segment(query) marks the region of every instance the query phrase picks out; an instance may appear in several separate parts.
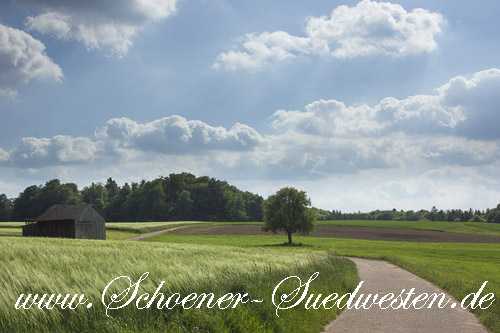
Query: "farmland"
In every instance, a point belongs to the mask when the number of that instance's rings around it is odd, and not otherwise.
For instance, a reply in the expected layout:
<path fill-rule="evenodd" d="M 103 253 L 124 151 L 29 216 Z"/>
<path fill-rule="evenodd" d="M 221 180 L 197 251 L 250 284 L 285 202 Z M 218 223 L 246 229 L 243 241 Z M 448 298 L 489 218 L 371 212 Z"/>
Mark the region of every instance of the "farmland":
<path fill-rule="evenodd" d="M 357 284 L 357 276 L 354 265 L 350 261 L 319 252 L 312 253 L 306 249 L 296 248 L 292 249 L 266 248 L 254 249 L 222 246 L 80 240 L 3 237 L 0 240 L 1 258 L 0 284 L 4 289 L 0 302 L 0 328 L 7 331 L 85 331 L 190 331 L 201 329 L 214 332 L 225 331 L 301 331 L 317 331 L 335 316 L 335 310 L 322 310 L 308 311 L 299 307 L 285 311 L 277 317 L 270 298 L 273 289 L 283 278 L 296 274 L 306 281 L 316 270 L 321 273 L 310 292 L 328 294 L 333 292 L 344 293 L 352 290 Z M 159 310 L 155 308 L 140 311 L 134 304 L 112 312 L 112 318 L 106 317 L 104 305 L 100 303 L 102 290 L 117 276 L 128 276 L 134 282 L 146 272 L 150 272 L 148 280 L 141 284 L 142 292 L 152 293 L 164 281 L 162 292 L 168 295 L 178 292 L 182 295 L 193 293 L 213 293 L 219 296 L 228 293 L 247 293 L 253 298 L 264 302 L 247 304 L 225 310 L 204 308 L 185 311 L 180 308 Z M 83 294 L 95 305 L 90 308 L 40 310 L 36 308 L 15 310 L 14 305 L 20 294 L 36 294 L 50 293 L 72 294 Z M 114 293 L 125 289 L 124 285 L 113 289 Z M 294 288 L 290 285 L 283 290 L 289 293 Z"/>
<path fill-rule="evenodd" d="M 500 235 L 500 223 L 472 222 L 453 222 L 431 221 L 394 221 L 372 220 L 338 220 L 334 221 L 318 221 L 317 226 L 341 226 L 364 227 L 400 228 L 404 229 L 421 230 L 428 230 L 448 232 L 472 234 Z"/>
<path fill-rule="evenodd" d="M 201 224 L 204 222 L 188 221 L 177 221 L 173 222 L 152 222 L 106 223 L 107 239 L 110 240 L 121 240 L 134 237 L 144 233 L 167 229 L 182 226 L 189 226 Z M 0 222 L 0 236 L 21 236 L 21 228 L 24 224 L 24 222 Z"/>
<path fill-rule="evenodd" d="M 357 279 L 353 266 L 338 258 L 332 258 L 329 253 L 387 260 L 443 288 L 458 299 L 477 289 L 485 281 L 489 281 L 486 292 L 493 292 L 498 299 L 500 294 L 500 244 L 470 243 L 440 243 L 369 240 L 294 236 L 297 247 L 283 247 L 284 236 L 246 234 L 234 235 L 234 229 L 243 228 L 259 230 L 261 223 L 161 222 L 144 223 L 107 223 L 108 242 L 52 239 L 24 239 L 17 237 L 0 237 L 0 247 L 5 255 L 1 263 L 4 269 L 0 281 L 10 292 L 2 297 L 0 313 L 5 313 L 1 320 L 15 328 L 30 329 L 17 322 L 11 322 L 9 318 L 19 318 L 19 313 L 7 307 L 15 302 L 15 296 L 23 292 L 85 292 L 97 303 L 103 288 L 114 276 L 126 275 L 136 280 L 145 270 L 151 272 L 146 290 L 150 290 L 161 280 L 169 281 L 167 291 L 187 292 L 214 289 L 208 286 L 217 286 L 218 290 L 245 290 L 262 297 L 269 297 L 272 286 L 288 275 L 305 276 L 316 269 L 342 279 L 328 282 L 323 280 L 317 287 L 323 290 L 350 290 Z M 103 314 L 102 305 L 90 311 L 70 313 L 72 322 L 65 321 L 60 314 L 48 318 L 39 312 L 28 312 L 31 322 L 49 328 L 55 325 L 69 329 L 88 324 L 87 319 L 91 318 L 95 326 L 81 326 L 91 330 L 141 330 L 148 329 L 159 330 L 167 325 L 173 330 L 190 330 L 195 325 L 211 330 L 244 330 L 240 324 L 245 320 L 254 330 L 263 331 L 311 330 L 316 331 L 336 314 L 329 312 L 289 312 L 290 317 L 276 318 L 272 308 L 259 304 L 231 312 L 223 311 L 178 312 L 138 311 L 132 307 L 116 313 L 121 320 L 109 321 Z M 480 223 L 381 221 L 318 221 L 318 229 L 325 228 L 341 229 L 352 225 L 366 231 L 373 229 L 400 230 L 404 233 L 431 231 L 443 237 L 454 235 L 461 236 L 460 231 L 472 230 L 476 236 L 498 234 L 497 224 Z M 494 332 L 500 332 L 500 302 L 497 300 L 490 309 L 475 311 L 481 321 Z M 183 228 L 134 243 L 117 242 L 112 240 L 130 238 L 142 233 L 177 227 Z M 0 235 L 14 235 L 21 225 L 10 223 L 0 227 Z"/>
<path fill-rule="evenodd" d="M 500 237 L 495 235 L 473 234 L 454 233 L 426 230 L 421 230 L 397 228 L 352 227 L 342 226 L 317 226 L 315 231 L 311 233 L 310 237 L 361 239 L 374 240 L 397 241 L 426 242 L 454 242 L 477 243 L 500 243 Z M 180 229 L 172 230 L 173 233 L 184 234 L 225 235 L 268 235 L 268 233 L 262 231 L 262 227 L 258 225 L 206 225 L 187 226 Z"/>
<path fill-rule="evenodd" d="M 317 226 L 346 227 L 357 227 L 390 228 L 416 230 L 423 230 L 470 234 L 491 235 L 495 235 L 500 236 L 500 224 L 495 223 L 473 222 L 450 222 L 428 221 L 394 221 L 372 220 L 337 220 L 335 221 L 318 221 Z M 113 240 L 120 240 L 134 237 L 143 233 L 151 232 L 181 226 L 203 225 L 216 226 L 239 225 L 263 225 L 263 222 L 207 222 L 185 221 L 175 221 L 171 222 L 114 222 L 106 224 L 107 234 L 107 238 Z M 21 235 L 21 226 L 25 224 L 22 222 L 0 222 L 0 236 L 5 235 Z"/>
<path fill-rule="evenodd" d="M 443 288 L 458 299 L 477 289 L 485 281 L 489 281 L 487 289 L 495 294 L 497 298 L 500 297 L 500 248 L 499 244 L 469 243 L 437 243 L 381 241 L 331 238 L 323 238 L 295 236 L 294 241 L 303 244 L 304 248 L 319 252 L 332 251 L 340 255 L 364 257 L 369 258 L 387 260 Z M 183 243 L 194 244 L 227 245 L 239 247 L 258 248 L 262 247 L 271 248 L 286 241 L 286 236 L 260 235 L 200 235 L 193 234 L 183 235 L 180 230 L 174 233 L 162 234 L 142 241 L 146 242 Z M 500 332 L 500 303 L 498 299 L 490 309 L 475 311 L 481 321 L 494 332 Z"/>

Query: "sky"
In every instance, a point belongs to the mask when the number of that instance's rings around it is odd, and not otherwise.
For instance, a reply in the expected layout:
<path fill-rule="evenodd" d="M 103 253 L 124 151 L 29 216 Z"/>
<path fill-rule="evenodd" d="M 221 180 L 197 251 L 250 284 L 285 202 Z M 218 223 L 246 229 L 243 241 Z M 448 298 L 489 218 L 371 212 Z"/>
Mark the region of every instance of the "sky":
<path fill-rule="evenodd" d="M 315 207 L 350 212 L 383 209 L 486 209 L 500 204 L 500 26 L 498 1 L 394 1 L 190 0 L 8 0 L 0 2 L 0 192 L 14 198 L 27 186 L 40 185 L 53 178 L 76 183 L 80 188 L 111 177 L 121 184 L 181 172 L 211 176 L 265 197 L 288 185 L 306 191 Z"/>

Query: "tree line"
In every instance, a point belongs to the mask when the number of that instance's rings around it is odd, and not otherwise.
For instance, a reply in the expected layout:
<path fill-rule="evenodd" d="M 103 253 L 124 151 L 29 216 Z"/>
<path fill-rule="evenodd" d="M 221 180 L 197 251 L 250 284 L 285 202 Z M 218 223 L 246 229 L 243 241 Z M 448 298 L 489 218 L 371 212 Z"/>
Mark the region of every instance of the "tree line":
<path fill-rule="evenodd" d="M 123 222 L 142 221 L 164 221 L 187 220 L 210 221 L 263 221 L 263 206 L 264 200 L 261 196 L 240 190 L 226 182 L 205 176 L 199 177 L 189 173 L 181 173 L 162 176 L 150 181 L 126 183 L 120 187 L 111 177 L 104 183 L 94 183 L 79 190 L 75 183 L 61 183 L 59 179 L 50 180 L 43 185 L 33 185 L 28 187 L 15 198 L 9 198 L 4 194 L 0 194 L 0 221 L 22 221 L 35 218 L 55 204 L 93 204 L 104 212 L 109 221 Z M 421 220 L 459 222 L 489 222 L 500 223 L 500 203 L 496 208 L 483 210 L 463 210 L 459 209 L 439 210 L 435 207 L 430 210 L 377 210 L 369 212 L 345 213 L 338 210 L 331 211 L 313 208 L 318 220 L 380 220 L 413 221 Z"/>
<path fill-rule="evenodd" d="M 186 220 L 213 221 L 263 221 L 263 198 L 258 195 L 240 190 L 226 182 L 204 176 L 199 178 L 190 173 L 171 174 L 166 177 L 162 176 L 150 181 L 146 181 L 127 183 L 120 187 L 113 178 L 108 178 L 105 184 L 98 182 L 85 187 L 80 191 L 75 183 L 61 183 L 59 179 L 48 180 L 44 185 L 35 185 L 27 187 L 17 198 L 10 199 L 4 194 L 0 194 L 0 221 L 22 221 L 36 218 L 54 204 L 93 204 L 105 214 L 109 221 L 123 222 L 136 221 L 163 221 Z"/>
<path fill-rule="evenodd" d="M 318 220 L 383 220 L 406 221 L 417 221 L 421 220 L 455 222 L 485 222 L 500 223 L 500 203 L 496 208 L 483 210 L 484 211 L 471 209 L 467 210 L 455 209 L 447 210 L 437 209 L 434 205 L 431 210 L 422 210 L 417 211 L 409 210 L 406 211 L 393 209 L 391 210 L 377 210 L 366 213 L 361 212 L 355 213 L 344 213 L 339 210 L 328 211 L 315 208 Z"/>

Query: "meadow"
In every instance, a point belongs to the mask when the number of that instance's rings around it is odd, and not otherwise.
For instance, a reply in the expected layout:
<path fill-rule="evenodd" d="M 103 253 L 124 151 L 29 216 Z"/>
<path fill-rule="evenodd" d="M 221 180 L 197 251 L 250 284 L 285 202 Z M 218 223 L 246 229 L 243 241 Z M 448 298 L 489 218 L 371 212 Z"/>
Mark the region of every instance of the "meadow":
<path fill-rule="evenodd" d="M 282 247 L 285 236 L 247 236 L 189 235 L 166 233 L 134 243 L 115 242 L 111 240 L 130 238 L 142 233 L 180 226 L 189 226 L 203 223 L 209 225 L 230 225 L 247 223 L 177 222 L 152 222 L 147 223 L 107 223 L 107 242 L 75 240 L 27 239 L 16 237 L 0 237 L 0 247 L 6 255 L 0 263 L 5 269 L 0 276 L 0 283 L 5 289 L 16 281 L 15 289 L 1 299 L 0 313 L 5 313 L 4 322 L 19 315 L 4 307 L 15 302 L 14 296 L 29 286 L 31 279 L 37 282 L 34 290 L 52 290 L 48 287 L 55 285 L 66 292 L 87 290 L 92 287 L 90 297 L 99 299 L 96 288 L 101 290 L 112 274 L 138 277 L 145 270 L 153 270 L 157 273 L 151 280 L 155 285 L 160 279 L 169 280 L 170 291 L 176 288 L 185 292 L 207 289 L 207 283 L 201 276 L 208 276 L 211 284 L 226 290 L 235 290 L 234 281 L 239 281 L 236 290 L 248 290 L 269 298 L 271 285 L 287 275 L 306 274 L 317 268 L 342 279 L 331 286 L 323 279 L 317 288 L 349 290 L 357 279 L 353 266 L 330 254 L 387 260 L 441 287 L 460 300 L 469 293 L 477 290 L 484 281 L 488 281 L 485 292 L 492 292 L 500 299 L 500 249 L 499 244 L 391 242 L 294 236 L 294 241 L 302 246 Z M 86 324 L 85 318 L 92 318 L 97 324 L 87 329 L 125 330 L 160 329 L 166 325 L 174 331 L 190 330 L 200 325 L 210 330 L 244 331 L 242 321 L 251 323 L 256 331 L 318 331 L 335 313 L 308 312 L 319 316 L 311 319 L 305 314 L 289 312 L 292 316 L 283 321 L 275 316 L 272 307 L 256 307 L 252 305 L 247 312 L 214 312 L 158 313 L 129 309 L 118 314 L 121 319 L 111 322 L 102 315 L 102 310 L 91 312 L 93 317 L 77 312 L 71 314 L 71 323 L 59 317 L 48 319 L 39 313 L 30 314 L 32 324 L 41 321 L 49 327 L 55 323 L 69 329 Z M 500 225 L 487 223 L 442 222 L 419 221 L 319 221 L 317 225 L 402 228 L 454 232 L 500 235 Z M 489 309 L 475 311 L 481 320 L 492 332 L 500 332 L 500 300 L 496 300 Z M 0 235 L 15 235 L 20 225 L 13 223 L 1 224 Z M 148 320 L 142 315 L 154 317 L 155 326 L 147 326 Z M 267 288 L 264 292 L 258 287 L 265 284 Z M 14 327 L 20 323 L 8 323 Z M 310 327 L 312 320 L 317 324 Z"/>
<path fill-rule="evenodd" d="M 342 226 L 365 227 L 397 228 L 406 229 L 427 230 L 448 232 L 474 234 L 496 235 L 500 237 L 500 224 L 496 223 L 476 222 L 450 222 L 428 221 L 395 221 L 373 220 L 336 220 L 334 221 L 317 221 L 317 226 Z M 167 229 L 182 226 L 190 226 L 198 224 L 205 224 L 214 226 L 229 225 L 263 225 L 263 222 L 212 222 L 190 221 L 176 221 L 172 222 L 116 222 L 106 223 L 107 235 L 107 239 L 112 240 L 121 240 L 134 237 L 144 233 Z M 21 236 L 21 227 L 25 222 L 0 222 L 0 236 Z"/>
<path fill-rule="evenodd" d="M 151 232 L 173 228 L 181 226 L 191 226 L 207 222 L 187 221 L 176 221 L 174 222 L 116 222 L 106 223 L 106 232 L 108 240 L 122 240 L 135 237 L 141 234 Z M 22 232 L 21 227 L 26 223 L 22 222 L 0 222 L 0 236 L 21 236 Z"/>
<path fill-rule="evenodd" d="M 118 222 L 106 223 L 106 234 L 108 240 L 122 240 L 135 237 L 141 234 L 162 230 L 174 228 L 184 226 L 189 226 L 198 225 L 205 222 L 189 221 L 176 221 L 174 222 Z"/>
<path fill-rule="evenodd" d="M 499 244 L 444 243 L 393 242 L 309 237 L 295 236 L 294 241 L 301 244 L 312 252 L 325 252 L 330 251 L 343 256 L 353 256 L 385 260 L 389 261 L 441 287 L 459 300 L 472 292 L 477 291 L 484 281 L 488 281 L 486 292 L 493 292 L 497 299 L 489 309 L 475 311 L 482 323 L 494 332 L 500 332 L 500 248 Z M 173 244 L 203 244 L 217 246 L 221 245 L 255 249 L 266 248 L 272 248 L 286 241 L 285 236 L 217 236 L 187 235 L 166 233 L 161 235 L 145 239 L 140 242 L 159 242 Z"/>
<path fill-rule="evenodd" d="M 460 233 L 473 234 L 496 235 L 500 236 L 500 223 L 474 222 L 449 222 L 424 220 L 416 221 L 399 221 L 377 220 L 332 220 L 328 221 L 317 221 L 316 226 L 341 226 L 364 227 L 396 228 L 403 229 L 425 230 L 449 232 Z M 251 224 L 258 225 L 263 225 L 263 222 L 216 222 L 209 225 L 216 225 L 214 226 L 227 225 L 247 225 Z"/>
<path fill-rule="evenodd" d="M 418 221 L 395 221 L 373 220 L 336 220 L 334 221 L 318 221 L 316 225 L 323 226 L 339 226 L 372 227 L 395 228 L 409 229 L 426 230 L 472 234 L 499 235 L 500 237 L 500 223 L 474 222 L 452 222 L 430 221 L 426 220 Z"/>
<path fill-rule="evenodd" d="M 343 294 L 354 289 L 359 279 L 353 262 L 322 252 L 312 252 L 306 249 L 250 248 L 188 244 L 143 243 L 37 238 L 1 237 L 0 282 L 2 293 L 0 300 L 0 327 L 2 331 L 171 331 L 175 332 L 196 331 L 219 332 L 318 332 L 324 324 L 332 320 L 338 310 L 307 310 L 301 307 L 281 311 L 278 318 L 270 297 L 275 286 L 287 276 L 298 275 L 305 281 L 315 272 L 319 271 L 320 275 L 311 286 L 310 292 L 328 294 L 335 292 Z M 125 307 L 110 312 L 111 318 L 106 317 L 105 305 L 101 301 L 101 295 L 108 284 L 117 276 L 128 276 L 134 283 L 146 272 L 150 273 L 147 279 L 141 283 L 140 293 L 147 292 L 152 295 L 161 282 L 166 281 L 160 290 L 167 296 L 177 292 L 184 296 L 193 293 L 214 293 L 216 298 L 228 293 L 248 293 L 252 299 L 262 300 L 262 303 L 250 303 L 227 309 L 207 308 L 184 310 L 180 307 L 159 310 L 154 308 L 139 310 L 134 302 Z M 94 304 L 90 309 L 85 306 L 74 309 L 15 309 L 14 305 L 21 294 L 82 294 Z M 105 299 L 107 304 L 111 293 L 120 293 L 128 284 L 113 284 Z M 298 285 L 286 285 L 279 292 L 291 293 Z"/>

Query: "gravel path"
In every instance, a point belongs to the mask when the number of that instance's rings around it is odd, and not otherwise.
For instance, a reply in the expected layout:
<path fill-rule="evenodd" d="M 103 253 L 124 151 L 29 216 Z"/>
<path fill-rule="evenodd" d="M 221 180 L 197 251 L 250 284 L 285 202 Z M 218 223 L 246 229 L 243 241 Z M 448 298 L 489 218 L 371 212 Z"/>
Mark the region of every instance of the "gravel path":
<path fill-rule="evenodd" d="M 181 226 L 172 228 L 169 229 L 161 230 L 153 232 L 142 234 L 138 236 L 133 238 L 126 239 L 123 241 L 138 241 L 142 239 L 158 235 L 168 232 L 170 232 L 181 228 L 185 228 L 187 226 Z"/>
<path fill-rule="evenodd" d="M 422 309 L 381 309 L 377 306 L 373 306 L 369 309 L 345 309 L 337 319 L 324 328 L 326 332 L 444 332 L 488 332 L 486 328 L 480 323 L 476 316 L 460 307 L 460 303 L 454 299 L 443 309 L 438 308 L 435 303 L 431 310 L 426 307 Z M 355 258 L 349 258 L 356 264 L 360 278 L 364 282 L 357 295 L 361 294 L 378 294 L 382 296 L 391 292 L 398 296 L 402 289 L 409 290 L 415 287 L 415 295 L 426 293 L 444 293 L 444 291 L 424 280 L 390 263 L 384 261 Z M 450 306 L 454 301 L 457 305 L 454 309 Z M 447 293 L 446 299 L 451 298 Z"/>

